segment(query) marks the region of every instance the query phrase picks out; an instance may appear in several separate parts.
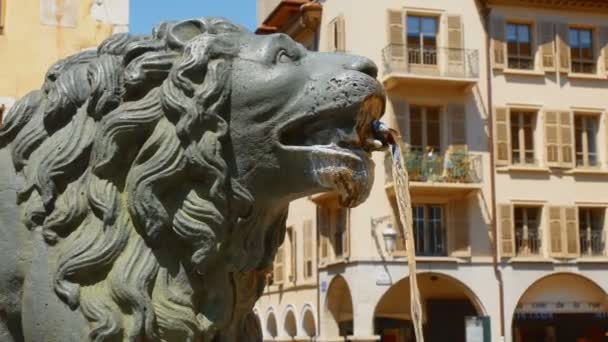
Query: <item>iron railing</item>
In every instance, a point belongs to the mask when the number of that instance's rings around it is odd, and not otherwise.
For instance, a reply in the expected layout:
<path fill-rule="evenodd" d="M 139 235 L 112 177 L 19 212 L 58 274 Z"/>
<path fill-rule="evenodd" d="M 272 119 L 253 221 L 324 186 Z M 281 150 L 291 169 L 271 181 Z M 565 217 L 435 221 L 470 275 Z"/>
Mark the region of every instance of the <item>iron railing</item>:
<path fill-rule="evenodd" d="M 408 172 L 409 180 L 415 182 L 431 182 L 454 183 L 480 183 L 482 180 L 482 162 L 481 155 L 473 154 L 465 152 L 447 152 L 443 154 L 427 153 L 413 149 L 409 149 L 405 154 L 405 164 Z M 386 182 L 392 182 L 393 178 L 392 171 L 392 158 L 388 152 L 385 159 Z"/>
<path fill-rule="evenodd" d="M 591 230 L 591 232 L 581 231 L 580 238 L 580 250 L 582 256 L 603 256 L 605 253 L 605 247 L 604 234 L 603 230 Z"/>
<path fill-rule="evenodd" d="M 459 49 L 439 47 L 427 48 L 414 48 L 401 44 L 391 44 L 383 49 L 383 55 L 384 71 L 386 75 L 395 72 L 401 72 L 414 75 L 462 78 L 478 78 L 479 74 L 479 55 L 478 50 L 468 49 Z"/>
<path fill-rule="evenodd" d="M 515 234 L 516 240 L 516 251 L 518 256 L 532 256 L 540 254 L 541 238 L 538 230 L 529 230 L 525 233 L 521 230 L 516 230 Z"/>

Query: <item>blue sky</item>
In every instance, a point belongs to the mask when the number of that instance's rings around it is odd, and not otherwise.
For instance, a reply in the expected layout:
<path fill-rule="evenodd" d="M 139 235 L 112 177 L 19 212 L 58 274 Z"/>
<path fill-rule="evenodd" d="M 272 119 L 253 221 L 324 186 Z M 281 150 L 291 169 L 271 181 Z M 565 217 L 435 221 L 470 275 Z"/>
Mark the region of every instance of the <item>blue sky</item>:
<path fill-rule="evenodd" d="M 170 19 L 179 19 L 208 16 L 223 16 L 252 30 L 255 30 L 256 12 L 256 0 L 130 0 L 130 32 L 137 34 L 146 34 L 151 33 L 153 27 L 160 21 Z"/>

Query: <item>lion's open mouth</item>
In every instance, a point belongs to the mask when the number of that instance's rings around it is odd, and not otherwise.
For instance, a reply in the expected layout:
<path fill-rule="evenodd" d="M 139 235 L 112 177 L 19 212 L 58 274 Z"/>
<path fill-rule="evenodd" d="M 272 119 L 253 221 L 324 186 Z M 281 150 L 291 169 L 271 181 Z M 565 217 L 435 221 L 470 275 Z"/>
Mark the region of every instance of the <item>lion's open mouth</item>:
<path fill-rule="evenodd" d="M 373 175 L 373 163 L 371 159 L 371 152 L 381 150 L 385 147 L 382 142 L 376 139 L 372 127 L 372 122 L 379 119 L 384 111 L 384 96 L 370 95 L 363 101 L 341 108 L 327 108 L 316 113 L 303 116 L 285 124 L 280 132 L 280 142 L 285 149 L 293 151 L 304 151 L 309 153 L 312 170 L 320 185 L 328 189 L 336 190 L 340 196 L 340 205 L 351 207 L 357 205 L 367 198 L 372 185 Z"/>

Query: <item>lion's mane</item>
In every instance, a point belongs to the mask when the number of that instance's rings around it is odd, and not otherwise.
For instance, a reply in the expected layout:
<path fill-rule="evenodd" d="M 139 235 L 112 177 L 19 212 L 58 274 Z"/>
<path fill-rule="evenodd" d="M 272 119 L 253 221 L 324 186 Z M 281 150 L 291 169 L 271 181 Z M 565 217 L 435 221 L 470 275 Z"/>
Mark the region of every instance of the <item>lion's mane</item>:
<path fill-rule="evenodd" d="M 249 291 L 259 291 L 263 285 L 256 269 L 242 270 L 239 252 L 246 246 L 267 251 L 261 259 L 270 260 L 281 233 L 257 233 L 250 227 L 253 198 L 231 175 L 234 167 L 228 134 L 231 64 L 239 51 L 229 36 L 243 33 L 244 29 L 218 17 L 160 24 L 150 36 L 113 35 L 96 50 L 85 51 L 56 63 L 47 73 L 42 89 L 28 94 L 11 109 L 0 132 L 0 148 L 10 144 L 13 162 L 21 185 L 18 197 L 27 229 L 41 231 L 47 243 L 56 247 L 58 256 L 54 279 L 55 293 L 73 309 L 80 309 L 90 324 L 90 338 L 95 341 L 122 340 L 209 340 L 226 325 L 243 324 L 233 330 L 246 329 L 248 316 L 235 324 L 234 312 L 240 304 L 237 294 L 247 281 Z"/>

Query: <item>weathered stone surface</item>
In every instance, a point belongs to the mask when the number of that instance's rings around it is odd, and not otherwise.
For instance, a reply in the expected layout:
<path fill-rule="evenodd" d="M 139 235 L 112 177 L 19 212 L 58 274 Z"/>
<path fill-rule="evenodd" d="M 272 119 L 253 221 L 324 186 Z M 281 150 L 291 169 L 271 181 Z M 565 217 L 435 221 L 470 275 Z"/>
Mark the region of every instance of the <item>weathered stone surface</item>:
<path fill-rule="evenodd" d="M 13 105 L 0 134 L 0 341 L 121 341 L 261 341 L 261 332 L 250 310 L 264 288 L 264 277 L 284 236 L 288 202 L 296 198 L 328 190 L 338 190 L 342 203 L 353 206 L 365 200 L 373 180 L 373 164 L 368 154 L 375 148 L 365 127 L 383 112 L 384 91 L 375 79 L 376 67 L 362 57 L 309 52 L 285 35 L 257 36 L 219 17 L 158 24 L 151 36 L 113 35 L 98 48 L 61 60 L 49 69 L 42 90 L 30 93 Z"/>

